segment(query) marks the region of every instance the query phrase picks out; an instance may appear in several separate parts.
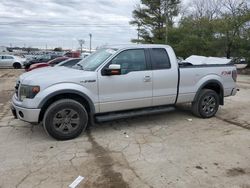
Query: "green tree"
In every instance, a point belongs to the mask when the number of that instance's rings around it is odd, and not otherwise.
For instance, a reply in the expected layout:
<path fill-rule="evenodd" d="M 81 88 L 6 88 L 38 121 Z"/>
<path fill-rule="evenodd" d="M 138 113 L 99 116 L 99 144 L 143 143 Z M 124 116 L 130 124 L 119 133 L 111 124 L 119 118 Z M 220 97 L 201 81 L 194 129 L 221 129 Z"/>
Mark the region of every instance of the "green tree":
<path fill-rule="evenodd" d="M 249 43 L 249 31 L 250 25 L 249 27 L 250 17 L 250 11 L 246 3 L 239 3 L 233 7 L 231 4 L 228 4 L 229 9 L 230 10 L 225 13 L 219 18 L 215 20 L 214 20 L 216 32 L 218 33 L 218 37 L 216 38 L 221 42 L 219 43 L 224 44 L 224 48 L 223 49 L 225 54 L 227 58 L 229 58 L 233 55 L 235 56 L 239 56 L 243 53 L 239 52 L 243 50 L 242 49 L 241 47 L 245 48 L 241 45 L 246 44 L 243 46 L 249 46 L 244 42 L 248 41 Z"/>
<path fill-rule="evenodd" d="M 177 55 L 185 58 L 191 55 L 196 55 L 213 56 L 218 53 L 218 50 L 213 46 L 216 44 L 216 40 L 214 36 L 213 25 L 211 21 L 206 17 L 205 17 L 201 19 L 193 19 L 195 18 L 191 16 L 185 18 L 181 20 L 178 27 L 170 29 L 169 34 L 169 43 L 175 50 Z"/>
<path fill-rule="evenodd" d="M 172 27 L 174 23 L 174 17 L 178 15 L 179 11 L 179 8 L 180 0 L 141 0 L 141 4 L 136 6 L 136 8 L 133 12 L 133 19 L 130 23 L 130 24 L 138 27 L 138 39 L 133 39 L 132 42 L 147 43 L 165 43 L 166 36 L 166 32 L 168 27 Z"/>
<path fill-rule="evenodd" d="M 204 0 L 195 0 L 195 2 L 199 2 L 193 10 L 195 11 L 190 14 L 183 16 L 177 28 L 173 28 L 169 33 L 169 44 L 172 45 L 179 56 L 186 57 L 193 55 L 216 56 L 220 57 L 225 56 L 228 58 L 233 57 L 247 57 L 250 61 L 249 45 L 250 47 L 250 12 L 245 0 L 224 0 L 223 5 L 221 1 L 209 0 L 213 2 L 214 10 L 201 5 L 204 5 Z M 210 2 L 207 2 L 208 6 Z"/>

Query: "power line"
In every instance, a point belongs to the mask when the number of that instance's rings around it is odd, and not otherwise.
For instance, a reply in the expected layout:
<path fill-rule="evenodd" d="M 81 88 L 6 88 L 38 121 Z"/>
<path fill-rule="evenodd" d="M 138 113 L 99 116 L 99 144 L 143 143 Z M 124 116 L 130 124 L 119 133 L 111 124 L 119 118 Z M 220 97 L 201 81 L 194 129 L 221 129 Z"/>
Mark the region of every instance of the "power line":
<path fill-rule="evenodd" d="M 0 22 L 0 26 L 19 26 L 36 27 L 73 27 L 71 28 L 76 27 L 128 27 L 133 28 L 134 26 L 122 24 L 40 24 L 24 23 L 11 23 L 13 22 L 8 23 L 4 22 Z"/>

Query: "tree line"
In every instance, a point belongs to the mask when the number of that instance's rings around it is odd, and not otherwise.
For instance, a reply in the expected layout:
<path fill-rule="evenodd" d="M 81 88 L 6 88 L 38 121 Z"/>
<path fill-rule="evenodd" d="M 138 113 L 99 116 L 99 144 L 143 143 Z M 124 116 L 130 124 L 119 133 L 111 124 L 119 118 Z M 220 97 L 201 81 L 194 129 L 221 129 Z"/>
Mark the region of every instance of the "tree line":
<path fill-rule="evenodd" d="M 137 27 L 138 34 L 138 38 L 131 41 L 135 43 L 166 44 L 171 45 L 175 50 L 177 55 L 185 58 L 191 55 L 198 55 L 224 57 L 230 58 L 235 57 L 241 58 L 243 57 L 250 61 L 250 4 L 249 0 L 192 0 L 187 4 L 184 5 L 180 0 L 141 0 L 140 4 L 136 5 L 135 9 L 133 12 L 133 20 L 129 23 Z"/>

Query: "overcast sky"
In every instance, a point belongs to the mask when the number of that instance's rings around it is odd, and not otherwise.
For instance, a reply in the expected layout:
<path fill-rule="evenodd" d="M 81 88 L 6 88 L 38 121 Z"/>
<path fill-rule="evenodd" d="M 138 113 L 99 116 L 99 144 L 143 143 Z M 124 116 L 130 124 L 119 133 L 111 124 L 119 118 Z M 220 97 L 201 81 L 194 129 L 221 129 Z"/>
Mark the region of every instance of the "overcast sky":
<path fill-rule="evenodd" d="M 86 39 L 86 47 L 88 47 L 89 39 L 89 33 L 92 33 L 93 37 L 93 45 L 94 47 L 108 43 L 109 44 L 120 44 L 129 43 L 131 39 L 136 37 L 137 34 L 135 28 L 131 27 L 128 22 L 131 20 L 131 15 L 135 5 L 140 1 L 138 0 L 0 0 L 0 45 L 11 46 L 28 46 L 45 48 L 46 44 L 50 48 L 61 46 L 65 48 L 74 48 L 78 47 L 77 39 Z"/>

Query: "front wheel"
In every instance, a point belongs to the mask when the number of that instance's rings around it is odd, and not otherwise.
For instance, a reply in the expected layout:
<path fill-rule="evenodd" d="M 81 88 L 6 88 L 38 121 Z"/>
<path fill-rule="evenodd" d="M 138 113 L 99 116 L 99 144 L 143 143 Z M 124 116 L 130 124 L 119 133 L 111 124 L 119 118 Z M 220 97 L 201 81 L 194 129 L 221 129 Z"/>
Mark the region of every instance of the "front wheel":
<path fill-rule="evenodd" d="M 214 116 L 217 112 L 219 107 L 219 97 L 217 93 L 213 90 L 207 89 L 205 89 L 201 91 L 196 101 L 192 103 L 192 110 L 193 114 L 199 117 L 206 118 L 210 118 Z"/>
<path fill-rule="evenodd" d="M 70 99 L 63 99 L 55 102 L 51 105 L 49 107 L 46 111 L 43 120 L 43 124 L 44 128 L 49 135 L 58 140 L 67 140 L 75 138 L 79 136 L 82 132 L 82 131 L 86 129 L 88 121 L 88 114 L 84 106 L 78 102 L 74 100 Z"/>
<path fill-rule="evenodd" d="M 16 63 L 13 64 L 13 68 L 16 69 L 21 69 L 22 65 L 21 67 L 21 64 L 16 62 Z"/>

